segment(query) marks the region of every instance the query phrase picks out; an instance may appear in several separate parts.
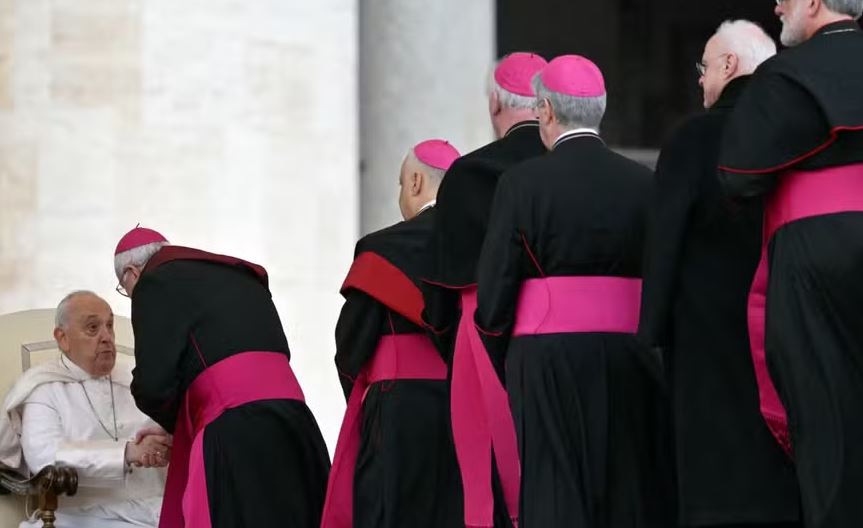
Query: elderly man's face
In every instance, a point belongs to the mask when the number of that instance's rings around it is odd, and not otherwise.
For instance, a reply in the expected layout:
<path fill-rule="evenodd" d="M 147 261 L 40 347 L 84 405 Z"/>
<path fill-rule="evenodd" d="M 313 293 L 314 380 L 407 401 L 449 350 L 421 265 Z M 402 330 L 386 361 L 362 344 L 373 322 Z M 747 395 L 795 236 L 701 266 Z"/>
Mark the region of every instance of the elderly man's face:
<path fill-rule="evenodd" d="M 783 0 L 778 2 L 774 13 L 779 17 L 782 24 L 782 29 L 780 37 L 781 43 L 785 46 L 790 47 L 798 45 L 806 40 L 806 21 L 805 2 L 801 0 Z"/>
<path fill-rule="evenodd" d="M 54 335 L 59 347 L 71 361 L 92 376 L 99 377 L 110 374 L 114 367 L 116 359 L 115 337 L 113 323 L 113 315 L 110 307 L 103 299 L 91 294 L 81 294 L 71 298 L 67 307 L 65 326 L 55 328 Z"/>
<path fill-rule="evenodd" d="M 703 104 L 705 108 L 709 108 L 713 106 L 720 96 L 724 88 L 729 83 L 732 72 L 729 71 L 729 64 L 728 59 L 730 54 L 724 52 L 721 39 L 715 36 L 707 42 L 700 62 L 702 73 L 699 79 L 699 84 L 703 90 Z"/>
<path fill-rule="evenodd" d="M 124 269 L 119 282 L 118 291 L 128 297 L 132 295 L 135 287 L 141 275 L 141 269 L 135 266 L 130 265 Z"/>

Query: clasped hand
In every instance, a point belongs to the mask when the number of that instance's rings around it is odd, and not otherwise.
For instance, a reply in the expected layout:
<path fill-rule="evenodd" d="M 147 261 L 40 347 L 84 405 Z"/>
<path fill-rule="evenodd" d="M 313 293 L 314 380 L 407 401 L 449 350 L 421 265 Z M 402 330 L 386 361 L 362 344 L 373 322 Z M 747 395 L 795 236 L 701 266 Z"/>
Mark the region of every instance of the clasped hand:
<path fill-rule="evenodd" d="M 138 431 L 134 440 L 127 443 L 126 450 L 126 461 L 133 466 L 149 468 L 154 467 L 166 467 L 171 455 L 172 437 L 165 430 L 159 427 L 150 427 Z"/>

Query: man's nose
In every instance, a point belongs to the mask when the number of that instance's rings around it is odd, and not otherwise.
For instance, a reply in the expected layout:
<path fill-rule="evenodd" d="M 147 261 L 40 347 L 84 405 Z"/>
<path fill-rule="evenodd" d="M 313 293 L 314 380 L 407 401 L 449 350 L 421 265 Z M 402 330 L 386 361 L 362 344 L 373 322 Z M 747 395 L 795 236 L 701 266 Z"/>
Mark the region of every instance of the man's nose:
<path fill-rule="evenodd" d="M 107 326 L 103 326 L 100 331 L 99 337 L 101 342 L 114 342 L 114 337 L 113 330 Z"/>

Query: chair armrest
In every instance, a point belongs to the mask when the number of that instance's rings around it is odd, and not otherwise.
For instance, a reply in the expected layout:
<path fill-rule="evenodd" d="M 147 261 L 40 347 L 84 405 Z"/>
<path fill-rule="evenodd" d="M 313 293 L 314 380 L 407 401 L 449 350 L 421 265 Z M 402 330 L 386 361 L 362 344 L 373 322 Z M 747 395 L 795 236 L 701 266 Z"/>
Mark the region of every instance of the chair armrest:
<path fill-rule="evenodd" d="M 37 497 L 39 516 L 45 528 L 54 528 L 55 514 L 58 503 L 58 496 L 65 495 L 72 496 L 76 494 L 78 485 L 78 475 L 74 468 L 59 466 L 47 466 L 34 476 L 29 478 L 20 475 L 17 471 L 0 464 L 0 489 L 17 495 Z"/>

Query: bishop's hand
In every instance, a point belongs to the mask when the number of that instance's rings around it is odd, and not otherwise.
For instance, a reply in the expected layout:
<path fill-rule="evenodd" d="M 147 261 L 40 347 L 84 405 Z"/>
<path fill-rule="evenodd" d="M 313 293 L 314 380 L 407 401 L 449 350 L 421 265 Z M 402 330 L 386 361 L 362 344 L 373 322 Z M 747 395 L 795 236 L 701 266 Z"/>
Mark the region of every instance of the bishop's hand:
<path fill-rule="evenodd" d="M 126 447 L 126 462 L 134 466 L 147 468 L 154 467 L 165 467 L 170 459 L 171 447 L 171 436 L 166 434 L 151 434 L 153 433 L 142 436 L 136 436 L 136 441 L 128 443 Z"/>

